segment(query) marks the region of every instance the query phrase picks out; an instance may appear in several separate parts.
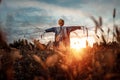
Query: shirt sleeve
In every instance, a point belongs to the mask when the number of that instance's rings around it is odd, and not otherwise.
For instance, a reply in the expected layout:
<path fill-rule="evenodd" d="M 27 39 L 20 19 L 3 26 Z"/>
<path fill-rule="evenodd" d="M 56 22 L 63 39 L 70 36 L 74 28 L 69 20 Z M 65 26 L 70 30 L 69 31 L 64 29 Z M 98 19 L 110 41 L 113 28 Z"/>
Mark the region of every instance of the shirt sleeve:
<path fill-rule="evenodd" d="M 78 29 L 81 29 L 82 26 L 72 26 L 68 27 L 68 30 L 69 32 L 74 31 Z"/>
<path fill-rule="evenodd" d="M 46 29 L 45 32 L 55 32 L 55 28 L 54 27 L 52 28 Z"/>

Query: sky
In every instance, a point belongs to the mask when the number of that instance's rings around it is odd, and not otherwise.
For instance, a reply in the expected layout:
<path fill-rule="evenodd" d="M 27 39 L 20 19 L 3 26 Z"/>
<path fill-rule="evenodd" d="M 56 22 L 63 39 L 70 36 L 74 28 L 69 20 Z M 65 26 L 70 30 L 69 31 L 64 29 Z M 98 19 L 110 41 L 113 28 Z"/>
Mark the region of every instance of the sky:
<path fill-rule="evenodd" d="M 46 33 L 42 39 L 40 37 L 40 36 L 45 29 L 58 26 L 57 22 L 60 18 L 64 19 L 65 23 L 65 26 L 72 26 L 77 25 L 89 27 L 93 27 L 95 26 L 94 22 L 90 19 L 90 16 L 94 16 L 97 19 L 101 16 L 103 20 L 103 29 L 107 29 L 109 26 L 112 30 L 113 20 L 113 16 L 112 18 L 113 10 L 115 7 L 116 9 L 116 14 L 115 23 L 119 25 L 120 25 L 120 8 L 119 3 L 120 5 L 120 0 L 1 0 L 0 7 L 0 27 L 6 32 L 8 41 L 11 42 L 18 39 L 23 38 L 31 40 L 31 39 L 41 39 L 41 41 L 42 43 L 47 42 L 54 39 L 54 34 L 52 33 Z M 86 35 L 82 33 L 82 30 L 78 31 L 76 31 L 80 36 L 84 35 Z M 90 35 L 93 35 L 93 31 L 89 29 Z M 73 36 L 75 36 L 74 33 Z"/>

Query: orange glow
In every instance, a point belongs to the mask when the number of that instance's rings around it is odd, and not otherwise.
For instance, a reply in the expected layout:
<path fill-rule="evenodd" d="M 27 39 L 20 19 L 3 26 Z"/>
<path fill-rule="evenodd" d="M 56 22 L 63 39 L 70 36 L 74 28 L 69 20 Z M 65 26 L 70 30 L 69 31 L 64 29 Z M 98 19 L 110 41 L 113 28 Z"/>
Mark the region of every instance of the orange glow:
<path fill-rule="evenodd" d="M 94 38 L 92 37 L 87 37 L 89 38 L 83 37 L 85 38 L 71 38 L 70 43 L 71 48 L 73 49 L 77 49 L 78 50 L 82 48 L 85 48 L 86 46 L 86 39 L 88 41 L 88 45 L 92 47 L 94 42 L 95 42 Z"/>
<path fill-rule="evenodd" d="M 72 43 L 70 44 L 72 53 L 71 55 L 77 60 L 81 60 L 84 58 L 82 57 L 86 55 L 84 51 L 85 49 L 83 48 L 86 48 L 86 39 L 88 42 L 88 46 L 92 47 L 93 45 L 94 42 L 95 44 L 95 39 L 92 37 L 87 37 L 89 38 L 83 37 L 85 38 L 71 38 L 70 42 Z"/>

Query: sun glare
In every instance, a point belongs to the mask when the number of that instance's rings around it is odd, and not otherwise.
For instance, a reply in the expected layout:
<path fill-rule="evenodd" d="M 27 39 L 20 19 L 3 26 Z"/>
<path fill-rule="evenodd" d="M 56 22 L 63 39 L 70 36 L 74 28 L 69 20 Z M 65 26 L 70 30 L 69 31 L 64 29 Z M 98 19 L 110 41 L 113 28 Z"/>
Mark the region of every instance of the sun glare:
<path fill-rule="evenodd" d="M 75 49 L 79 50 L 77 49 L 85 48 L 86 46 L 86 39 L 88 41 L 88 45 L 92 47 L 94 42 L 95 42 L 94 38 L 92 37 L 87 37 L 89 38 L 83 37 L 85 38 L 71 38 L 70 43 L 71 48 Z"/>

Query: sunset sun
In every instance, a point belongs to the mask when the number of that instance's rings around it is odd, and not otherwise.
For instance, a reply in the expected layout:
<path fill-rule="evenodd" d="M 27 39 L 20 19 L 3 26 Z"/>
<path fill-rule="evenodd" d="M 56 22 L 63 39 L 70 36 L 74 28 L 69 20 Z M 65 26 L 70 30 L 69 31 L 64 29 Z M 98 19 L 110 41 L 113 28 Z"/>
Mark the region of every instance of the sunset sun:
<path fill-rule="evenodd" d="M 85 38 L 71 38 L 70 43 L 70 47 L 73 49 L 79 49 L 87 47 L 86 46 L 86 39 L 88 41 L 88 45 L 92 47 L 94 42 L 95 42 L 94 38 L 92 37 L 87 37 L 89 38 L 83 37 Z"/>

